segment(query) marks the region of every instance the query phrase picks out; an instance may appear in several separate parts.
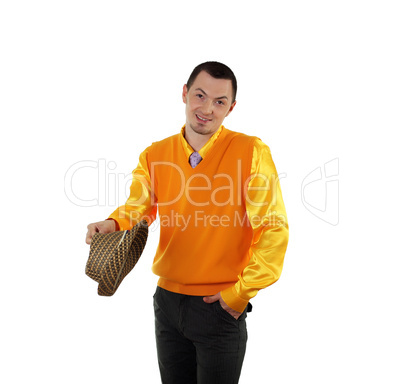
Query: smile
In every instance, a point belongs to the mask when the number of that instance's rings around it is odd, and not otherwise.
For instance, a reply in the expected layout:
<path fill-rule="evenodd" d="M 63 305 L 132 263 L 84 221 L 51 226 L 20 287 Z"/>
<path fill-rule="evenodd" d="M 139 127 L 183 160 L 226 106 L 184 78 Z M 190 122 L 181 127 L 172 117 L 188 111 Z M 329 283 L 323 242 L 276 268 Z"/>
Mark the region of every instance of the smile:
<path fill-rule="evenodd" d="M 200 121 L 207 122 L 211 120 L 204 118 L 200 117 L 197 113 L 196 115 L 197 119 L 202 120 Z"/>

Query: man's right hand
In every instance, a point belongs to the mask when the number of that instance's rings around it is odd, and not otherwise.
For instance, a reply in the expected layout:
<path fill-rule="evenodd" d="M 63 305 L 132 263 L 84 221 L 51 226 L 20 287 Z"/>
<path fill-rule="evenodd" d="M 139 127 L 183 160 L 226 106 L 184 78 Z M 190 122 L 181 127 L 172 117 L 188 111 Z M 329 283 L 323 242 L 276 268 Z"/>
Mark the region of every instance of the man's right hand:
<path fill-rule="evenodd" d="M 86 243 L 89 244 L 91 243 L 92 236 L 97 232 L 104 234 L 109 233 L 116 231 L 116 225 L 114 220 L 104 220 L 106 221 L 95 222 L 97 223 L 92 223 L 87 226 L 88 230 L 86 237 Z"/>

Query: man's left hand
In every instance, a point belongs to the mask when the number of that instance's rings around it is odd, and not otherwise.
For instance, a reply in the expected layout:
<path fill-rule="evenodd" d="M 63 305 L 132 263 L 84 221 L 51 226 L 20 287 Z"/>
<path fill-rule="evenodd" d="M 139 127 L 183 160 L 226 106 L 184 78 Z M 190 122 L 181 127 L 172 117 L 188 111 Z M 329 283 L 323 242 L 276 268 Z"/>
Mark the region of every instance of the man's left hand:
<path fill-rule="evenodd" d="M 211 304 L 219 300 L 220 304 L 224 310 L 225 310 L 232 316 L 237 320 L 240 317 L 241 313 L 236 311 L 227 305 L 222 298 L 220 292 L 212 296 L 206 296 L 203 298 L 204 302 Z"/>

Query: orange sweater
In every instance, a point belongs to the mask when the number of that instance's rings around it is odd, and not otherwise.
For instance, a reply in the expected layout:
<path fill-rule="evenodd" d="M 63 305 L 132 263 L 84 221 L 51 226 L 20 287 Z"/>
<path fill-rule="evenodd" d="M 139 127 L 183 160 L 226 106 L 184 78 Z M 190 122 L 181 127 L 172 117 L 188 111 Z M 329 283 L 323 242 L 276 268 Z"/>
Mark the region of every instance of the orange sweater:
<path fill-rule="evenodd" d="M 216 294 L 220 291 L 223 299 L 230 307 L 240 312 L 244 310 L 248 302 L 259 290 L 272 284 L 279 279 L 288 242 L 288 225 L 279 180 L 269 147 L 259 139 L 229 131 L 222 125 L 199 152 L 204 160 L 193 170 L 188 163 L 188 158 L 193 150 L 184 138 L 184 126 L 181 133 L 151 145 L 141 153 L 139 164 L 133 172 L 133 179 L 130 189 L 130 196 L 125 204 L 116 209 L 108 218 L 115 220 L 120 229 L 129 229 L 142 219 L 147 219 L 149 226 L 155 219 L 159 208 L 161 232 L 160 243 L 154 261 L 153 271 L 160 276 L 159 285 L 172 291 L 198 295 Z"/>
<path fill-rule="evenodd" d="M 239 273 L 244 269 L 249 260 L 248 254 L 252 238 L 252 229 L 248 220 L 245 205 L 244 187 L 249 176 L 254 142 L 255 138 L 226 130 L 220 136 L 210 154 L 194 170 L 190 165 L 177 135 L 170 137 L 151 146 L 148 157 L 151 180 L 151 186 L 159 211 L 161 230 L 160 240 L 153 266 L 153 272 L 160 276 L 159 285 L 170 291 L 192 295 L 213 295 L 237 283 Z"/>

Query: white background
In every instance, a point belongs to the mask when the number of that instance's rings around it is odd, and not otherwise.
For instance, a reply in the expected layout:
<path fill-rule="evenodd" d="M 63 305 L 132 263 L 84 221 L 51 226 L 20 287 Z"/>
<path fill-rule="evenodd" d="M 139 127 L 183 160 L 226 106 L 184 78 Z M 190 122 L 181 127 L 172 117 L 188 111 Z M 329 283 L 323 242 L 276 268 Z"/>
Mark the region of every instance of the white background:
<path fill-rule="evenodd" d="M 233 68 L 239 83 L 237 107 L 224 124 L 230 129 L 258 136 L 270 146 L 278 172 L 283 174 L 281 185 L 290 225 L 290 239 L 281 280 L 253 298 L 254 310 L 248 317 L 249 342 L 241 379 L 241 383 L 401 383 L 401 259 L 400 235 L 401 197 L 399 142 L 402 97 L 401 14 L 397 1 L 198 1 L 72 1 L 2 1 L 0 8 L 0 56 L 1 193 L 1 359 L 0 382 L 5 383 L 159 383 L 154 336 L 152 299 L 157 279 L 150 270 L 158 239 L 158 228 L 150 233 L 147 247 L 138 264 L 112 298 L 97 297 L 97 284 L 83 273 L 90 248 L 84 242 L 87 223 L 105 219 L 119 204 L 123 204 L 128 182 L 113 183 L 118 174 L 128 178 L 145 146 L 178 132 L 184 122 L 184 105 L 181 100 L 181 90 L 194 66 L 206 60 L 219 60 Z M 303 205 L 302 184 L 309 173 L 336 158 L 339 162 L 338 184 L 340 200 L 328 199 L 327 209 L 339 208 L 339 221 L 335 226 L 315 216 Z M 105 185 L 94 167 L 78 170 L 70 187 L 83 200 L 99 199 L 93 207 L 78 206 L 65 195 L 65 176 L 70 167 L 82 161 L 110 164 Z M 323 179 L 306 187 L 304 200 L 325 211 L 325 173 Z"/>

